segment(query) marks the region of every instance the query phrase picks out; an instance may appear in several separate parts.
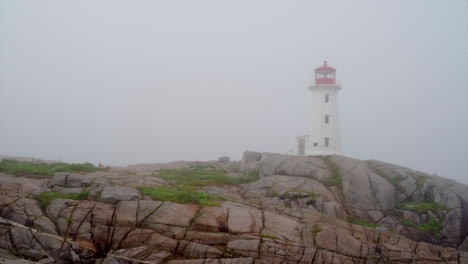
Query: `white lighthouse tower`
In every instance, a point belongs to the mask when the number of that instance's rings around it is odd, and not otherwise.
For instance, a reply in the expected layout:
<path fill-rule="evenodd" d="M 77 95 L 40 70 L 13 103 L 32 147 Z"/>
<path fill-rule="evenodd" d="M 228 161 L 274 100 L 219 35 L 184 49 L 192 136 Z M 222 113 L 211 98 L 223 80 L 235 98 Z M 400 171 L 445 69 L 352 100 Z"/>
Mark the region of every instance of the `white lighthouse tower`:
<path fill-rule="evenodd" d="M 315 69 L 315 82 L 308 87 L 311 92 L 312 111 L 310 121 L 309 134 L 304 136 L 297 137 L 297 154 L 310 156 L 317 155 L 330 155 L 340 153 L 340 135 L 338 111 L 338 92 L 342 87 L 336 84 L 336 69 L 328 66 L 326 60 L 323 65 Z"/>

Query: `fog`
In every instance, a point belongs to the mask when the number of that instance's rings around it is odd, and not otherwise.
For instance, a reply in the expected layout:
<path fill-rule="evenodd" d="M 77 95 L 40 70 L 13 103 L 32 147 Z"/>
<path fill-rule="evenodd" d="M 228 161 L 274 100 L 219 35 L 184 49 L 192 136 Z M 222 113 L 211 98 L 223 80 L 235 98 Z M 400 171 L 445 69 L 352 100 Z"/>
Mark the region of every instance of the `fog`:
<path fill-rule="evenodd" d="M 244 150 L 286 153 L 294 146 L 295 137 L 307 133 L 311 104 L 307 87 L 314 77 L 313 72 L 325 60 L 337 70 L 337 77 L 344 89 L 338 93 L 343 155 L 361 159 L 377 159 L 468 183 L 468 1 L 430 1 L 426 0 L 374 1 L 204 1 L 15 1 L 0 1 L 0 155 L 27 156 L 70 162 L 88 162 L 116 165 L 164 162 L 176 160 L 212 160 L 224 155 L 239 160 Z"/>

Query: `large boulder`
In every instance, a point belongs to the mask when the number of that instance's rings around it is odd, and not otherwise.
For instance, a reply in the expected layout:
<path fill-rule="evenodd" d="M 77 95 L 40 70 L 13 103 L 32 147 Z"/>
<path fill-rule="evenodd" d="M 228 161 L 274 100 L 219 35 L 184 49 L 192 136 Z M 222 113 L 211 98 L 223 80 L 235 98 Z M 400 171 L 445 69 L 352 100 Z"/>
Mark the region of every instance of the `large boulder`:
<path fill-rule="evenodd" d="M 339 169 L 342 180 L 343 193 L 344 193 L 347 203 L 355 209 L 364 210 L 389 210 L 395 207 L 396 201 L 396 193 L 393 185 L 369 168 L 367 162 L 348 158 L 341 156 L 332 156 L 331 160 Z"/>
<path fill-rule="evenodd" d="M 59 172 L 61 173 L 56 173 L 52 180 L 52 185 L 55 186 L 76 187 L 90 187 L 92 182 L 93 182 L 94 178 L 88 175 L 75 174 L 73 173 Z"/>

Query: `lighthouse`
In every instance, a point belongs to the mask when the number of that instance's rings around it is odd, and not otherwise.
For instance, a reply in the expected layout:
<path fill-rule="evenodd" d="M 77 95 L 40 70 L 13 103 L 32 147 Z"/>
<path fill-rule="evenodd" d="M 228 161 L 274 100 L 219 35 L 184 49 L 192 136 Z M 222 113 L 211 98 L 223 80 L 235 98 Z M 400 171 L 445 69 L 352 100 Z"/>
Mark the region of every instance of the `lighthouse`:
<path fill-rule="evenodd" d="M 309 156 L 320 155 L 330 155 L 340 153 L 340 135 L 338 109 L 338 92 L 342 87 L 336 83 L 336 69 L 328 65 L 326 60 L 323 65 L 315 69 L 315 79 L 312 84 L 308 87 L 311 93 L 311 110 L 309 122 L 309 134 L 304 136 L 297 137 L 297 141 L 296 154 Z"/>

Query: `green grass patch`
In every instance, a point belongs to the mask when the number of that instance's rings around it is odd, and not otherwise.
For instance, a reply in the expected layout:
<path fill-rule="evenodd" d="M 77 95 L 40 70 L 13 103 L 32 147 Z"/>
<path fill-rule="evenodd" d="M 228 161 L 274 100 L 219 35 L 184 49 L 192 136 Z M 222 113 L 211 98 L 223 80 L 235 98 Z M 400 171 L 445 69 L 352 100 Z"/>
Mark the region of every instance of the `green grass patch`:
<path fill-rule="evenodd" d="M 76 193 L 62 194 L 58 192 L 44 192 L 38 195 L 33 197 L 34 199 L 38 200 L 43 208 L 46 208 L 50 203 L 52 201 L 56 199 L 66 199 L 81 200 L 85 200 L 89 197 L 89 193 L 88 191 L 84 191 L 80 193 Z"/>
<path fill-rule="evenodd" d="M 204 206 L 217 206 L 221 205 L 216 201 L 223 201 L 228 199 L 221 197 L 212 195 L 196 190 L 197 187 L 212 186 L 234 185 L 256 181 L 259 179 L 259 174 L 255 172 L 252 172 L 242 177 L 235 178 L 227 175 L 225 171 L 209 166 L 194 166 L 187 169 L 162 169 L 158 171 L 160 173 L 153 175 L 167 181 L 168 186 L 150 187 L 137 187 L 143 194 L 151 197 L 156 200 L 163 201 L 168 201 L 187 204 L 198 204 Z"/>
<path fill-rule="evenodd" d="M 59 163 L 48 164 L 42 163 L 38 163 L 20 162 L 12 160 L 2 160 L 0 163 L 0 172 L 15 174 L 28 174 L 46 176 L 52 176 L 58 172 L 71 172 L 84 173 L 89 172 L 107 170 L 104 168 L 99 168 L 90 163 L 75 164 Z"/>
<path fill-rule="evenodd" d="M 329 160 L 329 158 L 324 159 L 326 167 L 331 171 L 332 176 L 331 178 L 327 180 L 321 181 L 322 184 L 329 186 L 341 186 L 342 184 L 342 178 L 341 176 L 339 167 L 335 164 Z"/>
<path fill-rule="evenodd" d="M 439 212 L 444 210 L 448 210 L 448 208 L 435 202 L 426 203 L 422 202 L 417 202 L 407 201 L 397 206 L 404 210 L 408 210 L 413 211 L 420 213 L 422 213 L 430 211 L 436 214 L 440 213 Z"/>
<path fill-rule="evenodd" d="M 157 187 L 136 187 L 143 195 L 149 196 L 154 199 L 160 201 L 169 201 L 177 203 L 190 204 L 198 204 L 204 206 L 217 206 L 221 205 L 216 201 L 222 201 L 226 200 L 225 198 L 212 195 L 197 191 L 191 188 L 180 188 L 174 187 L 161 186 Z"/>
<path fill-rule="evenodd" d="M 348 217 L 347 216 L 346 221 L 353 224 L 367 227 L 374 228 L 378 227 L 378 225 L 373 223 L 370 223 L 358 218 L 352 217 Z"/>
<path fill-rule="evenodd" d="M 421 231 L 429 233 L 435 236 L 435 237 L 440 238 L 440 234 L 443 227 L 442 224 L 434 220 L 431 220 L 427 222 L 428 223 L 418 225 L 415 227 Z"/>
<path fill-rule="evenodd" d="M 315 223 L 311 231 L 311 232 L 315 240 L 316 235 L 323 230 L 320 225 L 316 224 Z"/>
<path fill-rule="evenodd" d="M 433 235 L 437 238 L 440 238 L 443 227 L 441 223 L 434 220 L 431 220 L 424 224 L 421 224 L 417 225 L 412 222 L 409 220 L 403 217 L 398 217 L 399 221 L 404 225 L 410 227 L 414 227 L 423 232 L 429 233 Z"/>
<path fill-rule="evenodd" d="M 268 235 L 260 234 L 259 237 L 262 238 L 278 239 L 281 239 L 279 237 L 272 235 Z"/>
<path fill-rule="evenodd" d="M 400 223 L 404 225 L 404 226 L 415 227 L 415 224 L 406 218 L 402 217 L 396 217 L 399 219 Z"/>
<path fill-rule="evenodd" d="M 187 169 L 163 169 L 159 170 L 159 174 L 154 176 L 164 179 L 169 182 L 172 186 L 183 187 L 217 186 L 228 185 L 234 185 L 251 182 L 255 181 L 259 179 L 258 173 L 250 173 L 244 177 L 235 178 L 228 176 L 224 170 L 220 170 L 209 166 L 194 166 Z"/>

